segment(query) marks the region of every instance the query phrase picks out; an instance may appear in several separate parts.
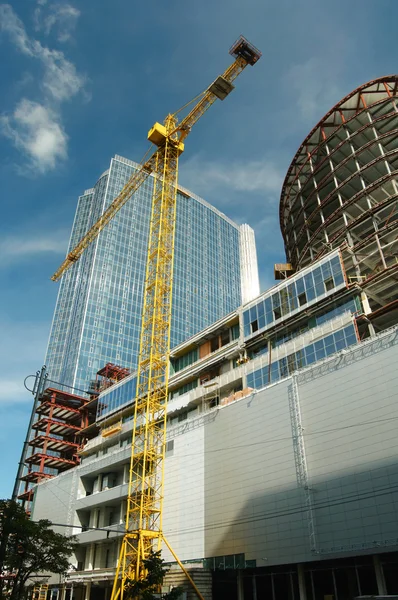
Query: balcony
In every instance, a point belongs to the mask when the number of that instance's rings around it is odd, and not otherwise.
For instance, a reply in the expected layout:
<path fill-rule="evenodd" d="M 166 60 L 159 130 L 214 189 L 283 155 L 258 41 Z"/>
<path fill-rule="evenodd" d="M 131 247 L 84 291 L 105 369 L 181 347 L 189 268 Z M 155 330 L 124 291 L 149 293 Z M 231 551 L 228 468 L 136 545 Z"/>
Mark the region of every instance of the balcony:
<path fill-rule="evenodd" d="M 100 581 L 106 580 L 111 581 L 114 579 L 115 573 L 115 568 L 100 568 L 98 569 L 82 571 L 73 571 L 69 572 L 66 576 L 66 583 L 84 583 Z"/>
<path fill-rule="evenodd" d="M 110 504 L 118 500 L 123 500 L 127 497 L 128 489 L 128 484 L 126 483 L 124 484 L 115 486 L 115 487 L 83 497 L 77 500 L 75 506 L 75 510 L 89 509 L 100 506 Z"/>
<path fill-rule="evenodd" d="M 104 527 L 100 529 L 90 529 L 82 532 L 76 535 L 77 541 L 81 544 L 85 544 L 98 543 L 102 541 L 115 539 L 123 536 L 125 531 L 125 527 L 124 523 L 119 523 Z"/>

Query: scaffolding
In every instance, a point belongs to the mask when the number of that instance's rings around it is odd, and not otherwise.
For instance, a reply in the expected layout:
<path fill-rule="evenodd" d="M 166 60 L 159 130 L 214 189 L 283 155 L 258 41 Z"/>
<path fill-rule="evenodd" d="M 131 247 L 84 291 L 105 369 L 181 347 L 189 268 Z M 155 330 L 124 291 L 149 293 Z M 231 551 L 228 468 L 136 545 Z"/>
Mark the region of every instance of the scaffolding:
<path fill-rule="evenodd" d="M 113 385 L 121 381 L 130 374 L 130 370 L 121 366 L 113 364 L 109 362 L 97 372 L 96 379 L 90 382 L 89 392 L 92 397 L 97 397 L 99 394 Z"/>
<path fill-rule="evenodd" d="M 398 186 L 396 179 L 398 164 L 398 114 L 396 104 L 398 96 L 398 75 L 390 75 L 371 81 L 357 88 L 335 105 L 311 131 L 299 148 L 290 166 L 283 185 L 280 206 L 280 221 L 287 259 L 294 269 L 298 270 L 320 258 L 334 248 L 342 247 L 349 284 L 357 285 L 365 295 L 370 307 L 367 322 L 370 335 L 398 321 L 397 298 L 398 263 Z"/>
<path fill-rule="evenodd" d="M 30 454 L 26 456 L 24 461 L 25 473 L 21 476 L 20 481 L 24 482 L 23 489 L 17 497 L 29 511 L 34 495 L 34 490 L 32 486 L 44 480 L 49 479 L 79 464 L 78 449 L 85 440 L 82 431 L 89 424 L 90 416 L 89 411 L 85 409 L 90 400 L 55 388 L 49 387 L 39 397 L 35 412 L 36 419 L 32 426 L 32 436 L 28 443 Z"/>

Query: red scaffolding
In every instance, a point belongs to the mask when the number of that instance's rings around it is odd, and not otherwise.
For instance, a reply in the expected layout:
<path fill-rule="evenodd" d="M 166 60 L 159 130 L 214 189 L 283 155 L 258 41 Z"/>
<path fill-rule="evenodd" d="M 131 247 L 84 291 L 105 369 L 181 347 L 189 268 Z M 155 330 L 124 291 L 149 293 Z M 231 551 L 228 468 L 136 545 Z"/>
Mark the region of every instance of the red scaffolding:
<path fill-rule="evenodd" d="M 89 403 L 89 399 L 53 388 L 47 388 L 40 397 L 36 410 L 37 419 L 31 428 L 34 434 L 29 443 L 32 453 L 25 459 L 26 471 L 21 480 L 25 482 L 23 491 L 17 498 L 22 501 L 30 503 L 33 499 L 34 490 L 31 486 L 52 477 L 79 464 L 80 460 L 77 452 L 79 448 L 86 440 L 82 432 L 95 418 L 95 413 L 84 409 Z"/>

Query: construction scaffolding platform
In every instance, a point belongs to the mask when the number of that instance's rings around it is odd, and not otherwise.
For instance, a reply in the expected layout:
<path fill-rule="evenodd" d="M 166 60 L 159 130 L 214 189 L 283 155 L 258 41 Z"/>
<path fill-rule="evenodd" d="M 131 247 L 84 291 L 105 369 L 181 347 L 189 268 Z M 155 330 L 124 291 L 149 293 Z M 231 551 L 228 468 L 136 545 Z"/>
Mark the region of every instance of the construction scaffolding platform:
<path fill-rule="evenodd" d="M 90 393 L 92 399 L 96 399 L 100 393 L 122 380 L 130 374 L 130 370 L 128 369 L 112 363 L 108 363 L 97 372 L 96 379 L 90 382 Z"/>
<path fill-rule="evenodd" d="M 32 426 L 33 437 L 28 442 L 31 451 L 25 460 L 26 470 L 20 481 L 25 482 L 24 488 L 18 497 L 24 504 L 33 502 L 34 490 L 32 486 L 46 479 L 52 478 L 58 474 L 79 464 L 78 449 L 87 441 L 87 436 L 81 432 L 90 426 L 95 420 L 95 408 L 93 404 L 89 409 L 90 400 L 52 387 L 44 390 L 39 399 L 36 409 L 36 420 Z"/>

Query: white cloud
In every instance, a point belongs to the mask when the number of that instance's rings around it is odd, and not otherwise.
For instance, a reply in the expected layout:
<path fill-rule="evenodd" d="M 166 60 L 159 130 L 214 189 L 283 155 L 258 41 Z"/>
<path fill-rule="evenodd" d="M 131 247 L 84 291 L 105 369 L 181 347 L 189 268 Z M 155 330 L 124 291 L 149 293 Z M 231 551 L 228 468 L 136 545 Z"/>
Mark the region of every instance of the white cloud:
<path fill-rule="evenodd" d="M 13 404 L 30 400 L 29 395 L 23 385 L 23 381 L 16 380 L 10 379 L 2 379 L 0 382 L 0 403 L 3 404 L 8 403 Z"/>
<path fill-rule="evenodd" d="M 0 329 L 2 333 L 2 343 L 0 347 L 0 359 L 7 376 L 0 380 L 0 407 L 32 402 L 32 396 L 23 385 L 25 377 L 36 372 L 42 365 L 46 347 L 49 328 L 48 322 L 43 324 L 10 322 L 2 319 L 0 323 Z M 33 381 L 31 378 L 27 383 L 30 388 Z"/>
<path fill-rule="evenodd" d="M 295 65 L 290 68 L 286 75 L 285 82 L 289 88 L 293 102 L 295 103 L 300 112 L 301 118 L 310 123 L 314 124 L 324 114 L 325 106 L 331 106 L 341 98 L 344 94 L 342 89 L 334 82 L 339 80 L 335 71 L 340 68 L 328 62 L 328 68 L 325 68 L 325 61 L 323 57 L 313 57 L 303 63 Z"/>
<path fill-rule="evenodd" d="M 84 84 L 84 78 L 78 74 L 74 65 L 66 59 L 63 52 L 56 50 L 52 50 L 47 47 L 43 46 L 40 42 L 29 37 L 26 32 L 23 23 L 17 16 L 10 5 L 0 5 L 0 21 L 2 30 L 8 33 L 12 41 L 19 50 L 27 56 L 37 59 L 42 63 L 44 70 L 42 85 L 47 93 L 48 93 L 58 102 L 70 99 L 80 91 Z"/>
<path fill-rule="evenodd" d="M 35 12 L 36 31 L 43 30 L 46 35 L 49 35 L 52 30 L 56 31 L 57 38 L 59 42 L 65 42 L 69 40 L 76 26 L 77 21 L 80 15 L 80 11 L 78 9 L 67 3 L 57 3 L 49 6 L 47 16 L 42 16 L 42 10 L 39 6 Z"/>
<path fill-rule="evenodd" d="M 60 122 L 59 117 L 54 111 L 42 105 L 26 99 L 22 99 L 11 116 L 4 116 L 0 118 L 0 131 L 7 137 L 13 141 L 14 145 L 28 156 L 32 167 L 42 173 L 55 167 L 57 162 L 67 158 L 67 136 Z"/>
<path fill-rule="evenodd" d="M 13 141 L 14 145 L 28 156 L 31 167 L 42 173 L 55 167 L 58 162 L 67 158 L 67 144 L 68 138 L 63 128 L 60 113 L 60 104 L 70 99 L 83 90 L 84 78 L 77 71 L 73 63 L 66 59 L 63 52 L 43 46 L 39 41 L 29 37 L 22 22 L 15 13 L 10 5 L 4 3 L 0 8 L 0 29 L 7 34 L 17 49 L 26 56 L 41 63 L 43 72 L 40 84 L 41 91 L 44 97 L 41 103 L 23 99 L 18 103 L 12 115 L 3 115 L 0 122 L 2 133 Z M 68 5 L 59 5 L 58 13 L 73 15 L 75 9 Z M 39 4 L 44 5 L 44 1 Z"/>
<path fill-rule="evenodd" d="M 41 253 L 65 254 L 68 242 L 68 235 L 66 231 L 65 230 L 55 231 L 50 234 L 39 236 L 30 236 L 24 235 L 3 237 L 0 243 L 0 255 L 5 259 L 8 266 L 12 262 L 17 262 Z"/>
<path fill-rule="evenodd" d="M 241 161 L 234 163 L 207 161 L 197 156 L 183 163 L 180 171 L 181 181 L 192 190 L 200 190 L 202 194 L 218 188 L 226 191 L 264 193 L 279 193 L 283 180 L 283 171 L 273 162 L 266 159 L 249 161 Z"/>

